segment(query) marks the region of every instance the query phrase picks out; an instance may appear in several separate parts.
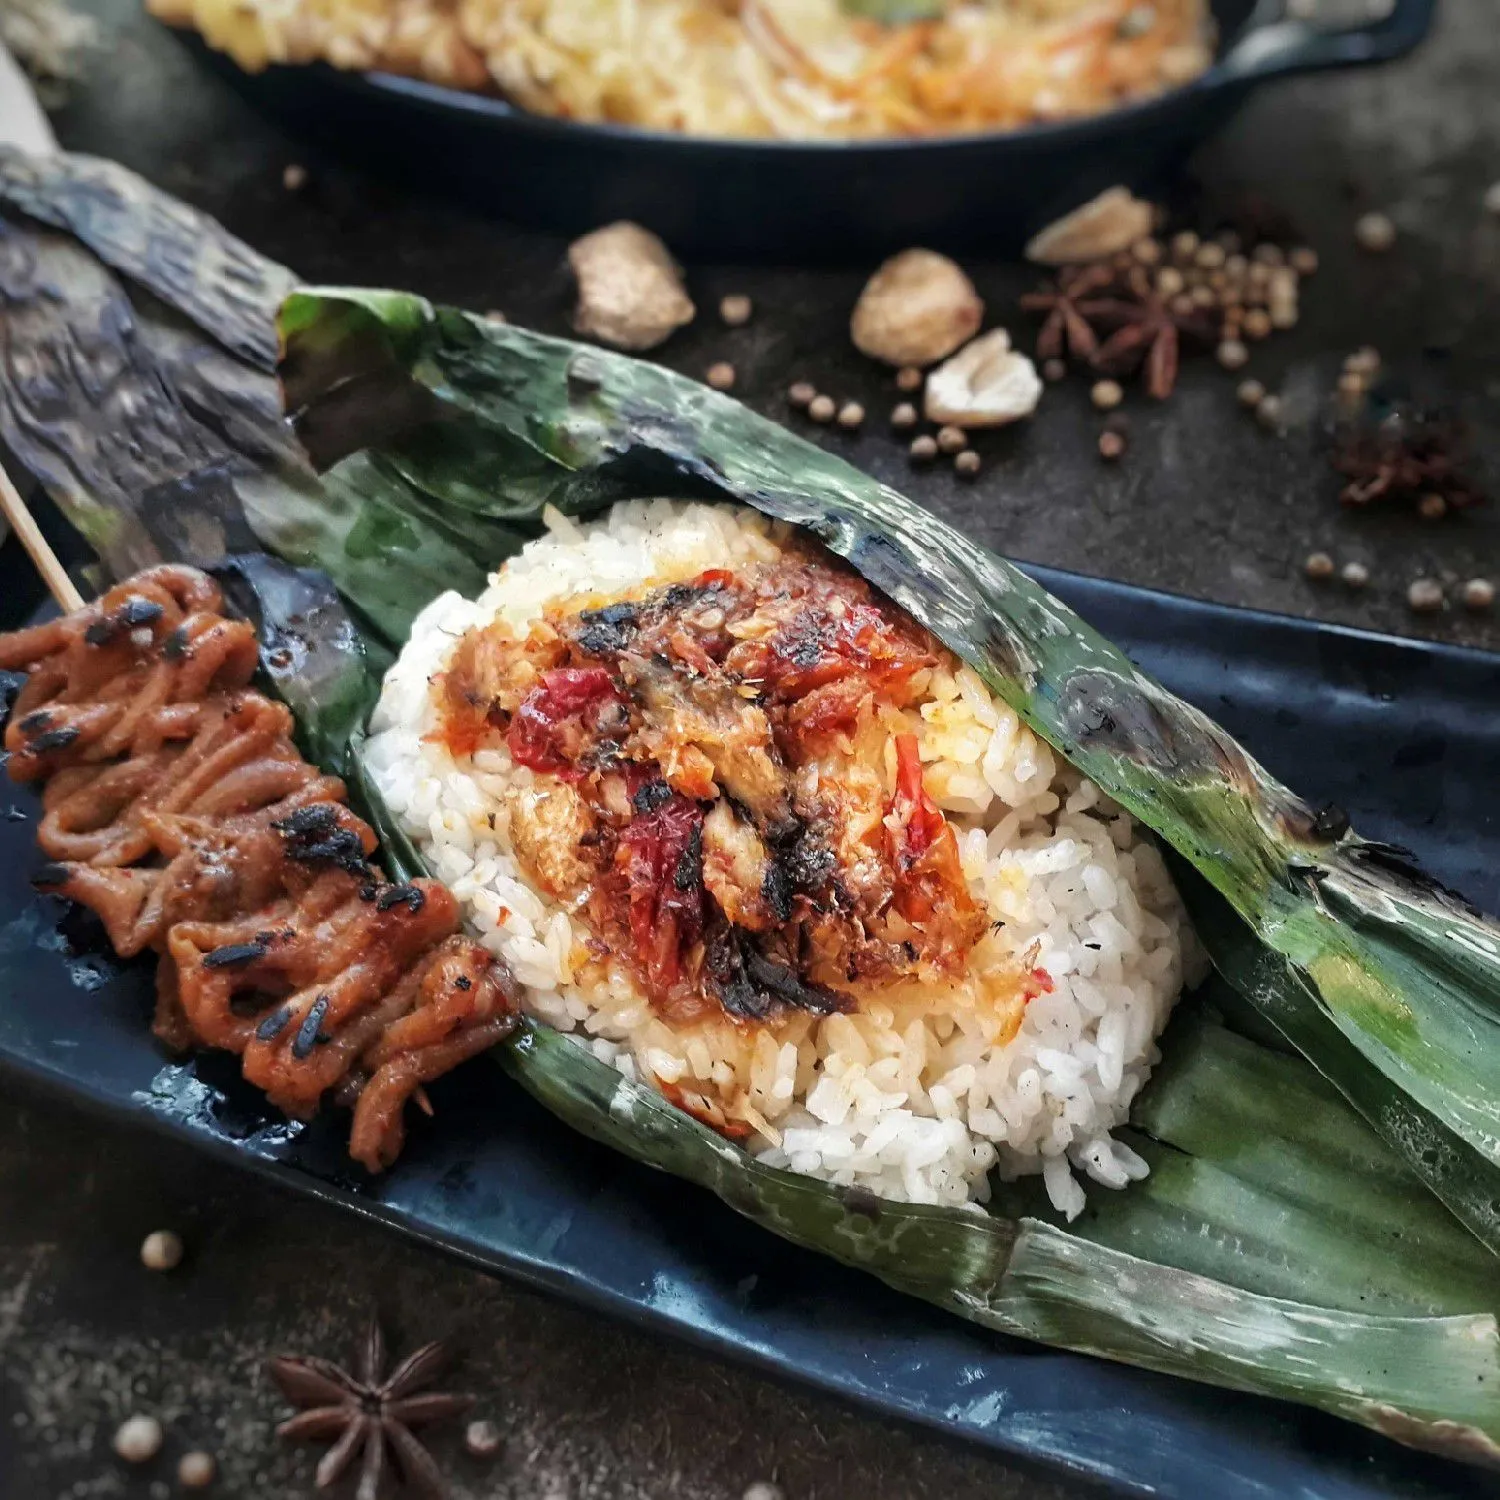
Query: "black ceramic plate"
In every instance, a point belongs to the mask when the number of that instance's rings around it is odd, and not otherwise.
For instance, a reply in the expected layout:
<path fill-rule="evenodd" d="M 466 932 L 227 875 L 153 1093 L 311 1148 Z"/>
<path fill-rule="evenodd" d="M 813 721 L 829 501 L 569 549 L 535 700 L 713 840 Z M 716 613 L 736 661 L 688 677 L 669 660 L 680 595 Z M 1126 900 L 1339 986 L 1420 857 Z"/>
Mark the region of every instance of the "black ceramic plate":
<path fill-rule="evenodd" d="M 732 259 L 772 257 L 794 263 L 870 255 L 919 243 L 946 249 L 984 248 L 991 254 L 1018 246 L 1033 230 L 1114 183 L 1148 188 L 1178 163 L 1261 83 L 1290 74 L 1390 60 L 1405 54 L 1427 34 L 1437 0 L 1300 0 L 1294 15 L 1281 0 L 1210 0 L 1221 42 L 1215 63 L 1203 77 L 1159 97 L 1090 118 L 1010 132 L 910 140 L 815 142 L 716 140 L 551 119 L 521 111 L 497 97 L 459 92 L 390 75 L 343 73 L 325 66 L 273 67 L 252 76 L 187 34 L 190 48 L 257 105 L 311 141 L 427 187 L 440 187 L 503 217 L 566 232 L 587 230 L 624 216 L 662 233 L 675 250 Z"/>
<path fill-rule="evenodd" d="M 1492 1478 L 1399 1448 L 1355 1427 L 1291 1405 L 1235 1395 L 993 1336 L 760 1231 L 703 1192 L 619 1158 L 561 1127 L 487 1062 L 476 1061 L 433 1088 L 436 1119 L 416 1123 L 399 1166 L 380 1180 L 365 1179 L 343 1156 L 343 1122 L 329 1120 L 300 1131 L 269 1115 L 226 1058 L 170 1065 L 149 1038 L 150 969 L 106 959 L 59 903 L 30 892 L 36 799 L 0 785 L 0 1064 L 112 1116 L 189 1138 L 227 1163 L 262 1171 L 287 1187 L 337 1204 L 484 1267 L 753 1365 L 817 1385 L 865 1405 L 1100 1480 L 1114 1493 L 1222 1500 L 1500 1495 Z M 1192 602 L 1097 580 L 1036 570 L 1043 581 L 1175 690 L 1216 716 L 1301 792 L 1346 806 L 1365 833 L 1414 847 L 1432 871 L 1493 910 L 1500 906 L 1500 819 L 1492 789 L 1500 752 L 1500 656 L 1374 636 Z M 0 553 L 0 629 L 22 623 L 37 605 L 37 586 L 14 543 Z"/>

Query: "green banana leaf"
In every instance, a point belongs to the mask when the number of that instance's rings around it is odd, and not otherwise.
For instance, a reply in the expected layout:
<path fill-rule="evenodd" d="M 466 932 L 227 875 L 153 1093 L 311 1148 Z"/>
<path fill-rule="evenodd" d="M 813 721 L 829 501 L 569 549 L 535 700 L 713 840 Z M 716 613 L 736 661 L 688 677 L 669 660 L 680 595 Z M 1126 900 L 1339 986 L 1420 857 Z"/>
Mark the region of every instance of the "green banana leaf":
<path fill-rule="evenodd" d="M 507 1070 L 545 1105 L 584 1133 L 633 1157 L 709 1188 L 735 1209 L 782 1236 L 875 1274 L 891 1285 L 997 1331 L 1237 1389 L 1301 1400 L 1414 1444 L 1471 1460 L 1500 1464 L 1500 1405 L 1493 1387 L 1500 1368 L 1494 1313 L 1470 1310 L 1439 1315 L 1364 1311 L 1344 1304 L 1361 1295 L 1341 1268 L 1304 1269 L 1295 1299 L 1257 1291 L 1113 1247 L 1102 1237 L 1064 1230 L 1037 1217 L 1008 1218 L 944 1208 L 891 1204 L 760 1165 L 645 1087 L 626 1081 L 567 1038 L 531 1023 L 501 1051 Z M 1496 1288 L 1484 1252 L 1459 1231 L 1451 1247 L 1461 1269 L 1452 1281 L 1435 1272 L 1432 1284 L 1437 1305 L 1490 1308 Z M 1406 1177 L 1404 1205 L 1419 1219 L 1430 1197 Z M 1366 1138 L 1361 1155 L 1404 1175 L 1374 1137 Z M 1314 1142 L 1282 1137 L 1287 1165 L 1294 1168 Z M 1244 1086 L 1229 1050 L 1217 1080 Z M 1235 1277 L 1244 1270 L 1227 1254 L 1224 1267 Z M 1343 1178 L 1340 1186 L 1357 1193 L 1356 1179 Z M 1129 1200 L 1149 1180 L 1117 1196 Z M 1327 1301 L 1308 1300 L 1327 1288 Z"/>
<path fill-rule="evenodd" d="M 293 293 L 282 311 L 284 393 L 300 438 L 335 486 L 355 483 L 372 504 L 476 527 L 471 552 L 490 561 L 489 538 L 535 524 L 544 504 L 583 517 L 626 495 L 661 493 L 731 498 L 808 529 L 932 630 L 1050 743 L 1174 848 L 1222 901 L 1203 898 L 1193 909 L 1200 934 L 1233 981 L 1246 966 L 1228 959 L 1244 926 L 1261 949 L 1246 997 L 1316 1064 L 1486 1246 L 1500 1251 L 1500 929 L 1331 815 L 1315 813 L 1202 713 L 1170 695 L 1039 585 L 888 487 L 727 398 L 655 365 L 483 320 L 403 293 L 330 289 Z M 365 604 L 351 562 L 334 554 L 335 536 L 310 537 L 304 560 L 323 565 L 393 644 L 404 638 L 412 610 Z"/>
<path fill-rule="evenodd" d="M 309 342 L 292 339 L 291 385 L 305 403 L 301 429 L 324 461 L 352 453 L 319 483 L 279 446 L 256 357 L 217 365 L 179 320 L 148 300 L 131 303 L 74 245 L 30 236 L 69 294 L 39 297 L 38 339 L 79 308 L 72 289 L 86 284 L 97 324 L 141 335 L 110 351 L 154 420 L 167 401 L 175 441 L 150 450 L 154 474 L 119 473 L 120 450 L 100 444 L 85 404 L 43 450 L 0 408 L 0 426 L 116 572 L 162 556 L 198 557 L 252 542 L 332 574 L 342 593 L 256 557 L 237 558 L 228 583 L 238 604 L 259 618 L 272 684 L 294 708 L 308 753 L 361 788 L 356 731 L 388 651 L 403 640 L 411 615 L 442 587 L 477 588 L 486 570 L 536 530 L 544 503 L 583 515 L 627 494 L 731 495 L 770 508 L 830 502 L 826 540 L 845 535 L 858 567 L 894 579 L 911 550 L 911 531 L 882 532 L 883 506 L 907 504 L 830 457 L 673 375 L 529 334 L 491 344 L 481 326 L 407 298 L 377 295 L 379 318 L 353 293 L 302 304 Z M 508 1070 L 566 1121 L 640 1159 L 706 1185 L 765 1226 L 990 1327 L 1227 1386 L 1298 1399 L 1460 1458 L 1500 1460 L 1494 1257 L 1438 1208 L 1404 1161 L 1302 1060 L 1186 1011 L 1165 1038 L 1165 1059 L 1136 1106 L 1133 1144 L 1153 1161 L 1153 1176 L 1123 1193 L 1093 1193 L 1086 1215 L 1064 1230 L 1027 1183 L 1004 1189 L 991 1214 L 891 1204 L 762 1167 L 649 1091 L 630 1084 L 574 1044 L 529 1023 L 501 1056 Z M 79 223 L 99 255 L 215 334 L 215 296 L 152 274 L 154 263 L 191 264 L 170 242 L 183 221 L 155 206 L 148 221 L 166 249 L 80 199 L 79 181 L 98 174 L 59 157 L 22 182 L 51 223 Z M 1017 595 L 996 611 L 986 661 L 1020 693 L 1060 696 L 1048 632 L 1072 639 L 1078 622 L 1024 579 L 984 559 Z M 1201 879 L 1200 927 L 1231 921 L 1221 951 L 1238 938 L 1257 1009 L 1219 992 L 1213 1002 L 1266 1038 L 1290 1035 L 1286 1016 L 1268 1026 L 1295 969 Z M 886 587 L 926 620 L 978 641 L 990 625 L 945 572 L 931 586 Z M 1145 720 L 1141 785 L 1176 762 L 1204 775 L 1202 753 L 1182 753 L 1165 717 Z M 393 872 L 417 873 L 417 855 L 363 790 Z M 107 179 L 125 200 L 153 192 L 114 167 Z M 1066 721 L 1056 700 L 1030 714 L 1041 729 Z M 1345 1041 L 1357 1078 L 1386 1078 Z M 925 556 L 937 523 L 915 509 Z M 80 362 L 61 362 L 59 388 L 71 390 Z M 0 151 L 0 198 L 17 171 Z M 244 282 L 275 284 L 250 261 Z M 1105 648 L 1102 667 L 1134 674 Z M 1304 1034 L 1310 1056 L 1328 1038 Z"/>
<path fill-rule="evenodd" d="M 881 1205 L 867 1229 L 850 1232 L 850 1196 L 764 1168 L 684 1118 L 651 1091 L 626 1084 L 565 1040 L 532 1026 L 506 1055 L 514 1076 L 577 1129 L 705 1185 L 759 1222 L 990 1326 L 1197 1377 L 1300 1397 L 1380 1427 L 1390 1422 L 1366 1384 L 1385 1359 L 1417 1357 L 1383 1342 L 1416 1315 L 1481 1318 L 1445 1326 L 1445 1337 L 1488 1339 L 1495 1263 L 1420 1191 L 1396 1158 L 1301 1064 L 1241 1041 L 1270 1071 L 1257 1075 L 1222 1043 L 1181 1066 L 1182 1081 L 1147 1094 L 1194 1124 L 1202 1151 L 1189 1155 L 1165 1132 L 1144 1143 L 1160 1176 L 1102 1206 L 1074 1233 L 1042 1220 L 1038 1203 L 1013 1218 Z M 294 294 L 283 312 L 283 384 L 300 437 L 341 490 L 358 464 L 358 483 L 379 507 L 512 528 L 549 506 L 583 517 L 631 494 L 730 495 L 811 528 L 997 682 L 996 660 L 1037 659 L 1066 612 L 1017 573 L 1005 578 L 1031 634 L 999 650 L 991 627 L 962 606 L 976 596 L 972 580 L 933 584 L 908 564 L 930 519 L 827 456 L 669 373 L 509 329 L 492 340 L 478 321 L 394 293 Z M 1267 1207 L 1274 1177 L 1247 1177 L 1216 1161 L 1234 1134 L 1206 1114 L 1208 1101 L 1254 1090 L 1292 1070 L 1299 1075 L 1277 1099 L 1295 1121 L 1344 1128 L 1266 1135 L 1264 1117 L 1240 1123 L 1270 1141 L 1299 1182 L 1327 1193 L 1333 1211 L 1320 1215 L 1311 1201 Z M 1368 1362 L 1329 1384 L 1322 1368 L 1299 1385 L 1302 1340 L 1334 1312 L 1351 1319 L 1343 1352 Z M 859 483 L 887 503 L 880 530 L 827 502 L 830 486 Z M 413 589 L 407 610 L 374 619 L 395 645 L 432 591 Z M 1132 1306 L 1106 1289 L 1152 1280 L 1156 1295 Z M 309 554 L 352 590 L 325 538 Z M 1135 672 L 1099 641 L 1090 668 Z M 1328 1284 L 1310 1282 L 1305 1254 L 1312 1243 L 1331 1274 Z M 1032 721 L 1071 754 L 1054 718 L 1031 713 Z M 1476 1368 L 1472 1393 L 1480 1410 L 1491 1400 Z M 1021 708 L 1030 701 L 1013 672 L 1009 699 Z M 1317 1154 L 1342 1138 L 1347 1155 L 1329 1160 Z M 479 544 L 472 553 L 491 562 L 506 554 Z M 1034 665 L 1025 688 L 1044 680 Z"/>

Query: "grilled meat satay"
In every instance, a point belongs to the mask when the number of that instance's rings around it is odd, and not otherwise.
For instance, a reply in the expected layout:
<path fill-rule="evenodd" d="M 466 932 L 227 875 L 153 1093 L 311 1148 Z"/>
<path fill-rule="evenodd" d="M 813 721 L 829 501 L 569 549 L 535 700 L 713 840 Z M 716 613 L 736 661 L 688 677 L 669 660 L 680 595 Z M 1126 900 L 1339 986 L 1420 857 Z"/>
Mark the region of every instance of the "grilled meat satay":
<path fill-rule="evenodd" d="M 262 904 L 281 892 L 284 844 L 275 827 L 309 806 L 338 806 L 346 795 L 342 783 L 306 764 L 291 741 L 289 711 L 249 690 L 202 705 L 198 730 L 188 743 L 101 765 L 71 768 L 58 773 L 45 787 L 38 843 L 54 862 L 39 878 L 46 888 L 92 907 L 102 918 L 118 951 L 125 957 L 159 943 L 166 924 L 178 919 L 215 918 Z M 342 820 L 363 855 L 374 851 L 373 834 L 347 812 Z"/>
<path fill-rule="evenodd" d="M 165 566 L 143 572 L 112 589 L 87 608 L 39 626 L 0 637 L 0 670 L 27 671 L 28 679 L 17 698 L 3 739 L 13 780 L 45 780 L 65 768 L 107 764 L 121 758 L 137 759 L 194 736 L 205 705 L 217 693 L 246 685 L 259 659 L 254 631 L 246 622 L 230 620 L 218 613 L 221 597 L 213 581 L 192 568 Z"/>
<path fill-rule="evenodd" d="M 431 880 L 393 886 L 372 862 L 376 836 L 345 804 L 345 785 L 305 762 L 292 742 L 289 710 L 248 687 L 258 652 L 251 626 L 222 616 L 220 592 L 208 577 L 190 568 L 162 567 L 135 576 L 76 614 L 0 638 L 0 668 L 28 673 L 4 735 L 13 779 L 44 784 L 39 843 L 51 860 L 34 883 L 95 910 L 119 954 L 159 953 L 155 1032 L 175 1049 L 205 1044 L 240 1053 L 245 1075 L 290 1115 L 308 1117 L 329 1093 L 355 1108 L 351 1153 L 374 1172 L 391 1163 L 403 1144 L 405 1103 L 422 1085 L 502 1039 L 514 1025 L 520 994 L 504 963 L 458 931 L 459 910 L 447 890 Z"/>

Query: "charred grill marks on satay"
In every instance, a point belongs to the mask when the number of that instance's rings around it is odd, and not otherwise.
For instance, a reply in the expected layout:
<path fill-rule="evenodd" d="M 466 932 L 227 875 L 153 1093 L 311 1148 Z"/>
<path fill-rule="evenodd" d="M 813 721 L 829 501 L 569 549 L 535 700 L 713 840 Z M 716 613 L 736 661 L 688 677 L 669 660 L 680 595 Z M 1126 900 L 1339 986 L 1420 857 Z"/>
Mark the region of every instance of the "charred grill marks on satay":
<path fill-rule="evenodd" d="M 35 877 L 37 887 L 92 908 L 119 954 L 158 953 L 156 1031 L 174 1049 L 203 1044 L 239 1053 L 246 1076 L 289 1114 L 305 1118 L 330 1094 L 355 1109 L 350 1152 L 373 1171 L 390 1163 L 401 1148 L 404 1104 L 425 1083 L 503 1038 L 514 1025 L 519 993 L 502 962 L 459 932 L 460 912 L 446 889 L 431 880 L 391 885 L 372 861 L 376 836 L 345 804 L 344 784 L 307 764 L 291 741 L 292 715 L 248 686 L 257 663 L 256 635 L 246 622 L 225 618 L 215 583 L 192 568 L 162 567 L 135 576 L 78 613 L 0 638 L 0 671 L 25 672 L 3 737 L 13 780 L 42 783 L 43 814 L 37 841 L 50 861 Z"/>

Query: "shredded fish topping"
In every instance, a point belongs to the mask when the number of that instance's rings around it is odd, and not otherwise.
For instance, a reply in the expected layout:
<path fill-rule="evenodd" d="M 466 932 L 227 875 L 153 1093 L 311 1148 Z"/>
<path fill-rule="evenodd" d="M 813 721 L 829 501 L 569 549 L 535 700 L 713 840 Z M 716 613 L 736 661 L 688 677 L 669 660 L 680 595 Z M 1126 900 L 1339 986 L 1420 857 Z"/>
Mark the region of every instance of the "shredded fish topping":
<path fill-rule="evenodd" d="M 502 739 L 515 763 L 529 770 L 508 793 L 510 837 L 531 880 L 580 911 L 601 952 L 624 955 L 659 1015 L 681 1024 L 718 1010 L 738 1019 L 764 1022 L 792 1009 L 824 1014 L 855 1008 L 861 995 L 895 981 L 947 982 L 962 974 L 989 922 L 964 881 L 955 834 L 924 786 L 919 744 L 901 710 L 918 704 L 939 654 L 924 630 L 879 599 L 860 577 L 822 557 L 792 553 L 774 563 L 733 571 L 713 568 L 686 582 L 602 604 L 554 609 L 519 640 L 503 622 L 469 631 L 460 642 L 439 685 L 442 740 L 460 756 Z"/>

